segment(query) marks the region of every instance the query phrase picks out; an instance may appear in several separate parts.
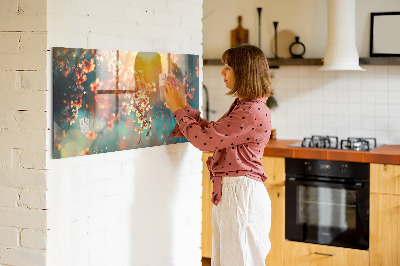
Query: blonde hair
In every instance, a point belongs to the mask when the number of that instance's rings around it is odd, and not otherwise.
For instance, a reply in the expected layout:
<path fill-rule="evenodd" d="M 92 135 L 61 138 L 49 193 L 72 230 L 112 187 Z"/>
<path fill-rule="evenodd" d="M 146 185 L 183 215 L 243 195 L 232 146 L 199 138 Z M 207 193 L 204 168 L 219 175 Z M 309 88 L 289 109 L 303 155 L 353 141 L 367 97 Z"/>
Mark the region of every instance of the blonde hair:
<path fill-rule="evenodd" d="M 269 70 L 268 62 L 262 50 L 255 46 L 251 45 L 242 45 L 226 50 L 222 55 L 222 62 L 233 69 L 235 77 L 235 82 L 234 86 L 226 95 L 233 95 L 240 98 L 251 98 L 268 97 L 273 95 Z"/>

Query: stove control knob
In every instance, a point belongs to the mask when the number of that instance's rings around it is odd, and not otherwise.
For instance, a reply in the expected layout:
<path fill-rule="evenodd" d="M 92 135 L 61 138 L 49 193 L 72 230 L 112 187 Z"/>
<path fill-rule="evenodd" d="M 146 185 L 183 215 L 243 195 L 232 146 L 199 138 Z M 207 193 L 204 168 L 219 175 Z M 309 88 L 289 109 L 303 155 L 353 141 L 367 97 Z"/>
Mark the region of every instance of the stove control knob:
<path fill-rule="evenodd" d="M 311 162 L 307 161 L 309 162 L 305 162 L 305 166 L 306 170 L 310 172 L 312 169 Z"/>
<path fill-rule="evenodd" d="M 341 175 L 342 174 L 346 173 L 346 170 L 348 165 L 346 164 L 342 164 L 340 171 Z"/>

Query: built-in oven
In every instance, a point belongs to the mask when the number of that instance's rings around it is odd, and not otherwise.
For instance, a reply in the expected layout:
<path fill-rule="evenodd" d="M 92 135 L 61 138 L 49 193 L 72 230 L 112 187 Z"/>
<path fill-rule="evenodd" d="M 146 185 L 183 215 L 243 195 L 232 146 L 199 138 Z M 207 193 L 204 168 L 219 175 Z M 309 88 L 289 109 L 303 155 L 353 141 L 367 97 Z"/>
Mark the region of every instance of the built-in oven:
<path fill-rule="evenodd" d="M 369 164 L 364 163 L 299 159 L 287 158 L 285 162 L 286 175 L 285 216 L 285 238 L 289 240 L 335 246 L 367 250 L 369 246 Z"/>

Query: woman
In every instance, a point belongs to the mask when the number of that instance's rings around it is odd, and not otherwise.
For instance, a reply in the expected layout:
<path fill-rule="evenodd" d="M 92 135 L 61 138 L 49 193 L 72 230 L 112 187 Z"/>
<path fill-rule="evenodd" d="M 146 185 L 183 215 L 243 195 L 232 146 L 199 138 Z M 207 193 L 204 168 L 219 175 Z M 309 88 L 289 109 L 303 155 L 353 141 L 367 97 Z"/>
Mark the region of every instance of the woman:
<path fill-rule="evenodd" d="M 212 217 L 213 223 L 213 238 L 212 265 L 232 266 L 239 265 L 265 265 L 265 259 L 270 249 L 269 235 L 271 220 L 271 205 L 269 196 L 263 183 L 266 179 L 261 162 L 264 149 L 269 140 L 271 127 L 270 111 L 266 105 L 266 100 L 272 93 L 268 64 L 266 58 L 260 49 L 251 45 L 244 45 L 226 50 L 222 56 L 222 61 L 225 65 L 221 72 L 225 85 L 229 90 L 227 95 L 232 95 L 237 97 L 228 111 L 217 122 L 208 122 L 200 117 L 200 112 L 190 107 L 185 100 L 184 89 L 179 81 L 170 77 L 162 89 L 168 106 L 178 123 L 170 135 L 174 137 L 186 137 L 194 146 L 203 151 L 214 151 L 214 155 L 208 159 L 207 164 L 213 184 L 213 190 L 212 201 L 214 205 Z"/>

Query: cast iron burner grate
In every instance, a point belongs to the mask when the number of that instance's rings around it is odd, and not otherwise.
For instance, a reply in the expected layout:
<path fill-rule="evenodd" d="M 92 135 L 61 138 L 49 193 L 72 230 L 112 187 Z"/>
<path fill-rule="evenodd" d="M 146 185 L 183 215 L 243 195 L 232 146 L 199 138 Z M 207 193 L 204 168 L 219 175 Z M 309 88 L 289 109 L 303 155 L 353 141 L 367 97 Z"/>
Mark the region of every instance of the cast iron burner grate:
<path fill-rule="evenodd" d="M 341 149 L 348 150 L 364 151 L 368 151 L 372 149 L 375 149 L 377 146 L 376 138 L 347 138 L 349 139 L 345 139 L 341 140 Z"/>
<path fill-rule="evenodd" d="M 313 135 L 312 137 L 308 137 L 304 138 L 302 142 L 296 144 L 290 145 L 299 147 L 300 146 L 306 148 L 316 148 L 337 149 L 347 150 L 362 151 L 369 151 L 377 148 L 376 138 L 349 137 L 349 138 L 341 140 L 339 146 L 339 141 L 337 136 L 327 136 Z"/>
<path fill-rule="evenodd" d="M 322 136 L 314 135 L 310 138 L 304 138 L 301 145 L 302 147 L 315 148 L 323 148 L 338 149 L 338 137 L 334 136 Z"/>

